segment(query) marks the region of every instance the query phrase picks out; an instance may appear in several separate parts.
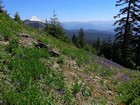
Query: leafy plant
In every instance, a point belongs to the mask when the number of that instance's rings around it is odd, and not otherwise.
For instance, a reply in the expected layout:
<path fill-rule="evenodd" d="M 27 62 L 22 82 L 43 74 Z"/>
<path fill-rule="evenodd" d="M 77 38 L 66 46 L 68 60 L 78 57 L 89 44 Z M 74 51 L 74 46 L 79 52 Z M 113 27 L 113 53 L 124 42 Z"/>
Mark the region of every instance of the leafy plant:
<path fill-rule="evenodd" d="M 16 48 L 17 50 L 19 43 L 18 39 L 12 39 L 6 49 L 6 51 L 8 51 L 10 53 L 15 54 L 16 52 L 15 53 L 16 49 L 15 51 Z"/>
<path fill-rule="evenodd" d="M 59 56 L 57 63 L 62 64 L 66 63 L 65 62 L 63 57 L 61 56 Z"/>
<path fill-rule="evenodd" d="M 58 89 L 64 89 L 65 84 L 64 80 L 64 76 L 63 73 L 59 72 L 58 72 L 51 70 L 46 77 L 46 84 L 50 86 L 51 88 Z"/>
<path fill-rule="evenodd" d="M 10 40 L 11 37 L 13 33 L 11 31 L 8 25 L 9 24 L 1 24 L 0 22 L 0 30 L 2 37 L 3 35 L 4 40 Z"/>
<path fill-rule="evenodd" d="M 114 72 L 108 68 L 104 68 L 99 65 L 95 64 L 92 65 L 88 67 L 87 67 L 85 71 L 88 73 L 93 73 L 93 72 L 97 74 L 102 77 L 107 78 L 111 76 Z"/>
<path fill-rule="evenodd" d="M 131 104 L 132 105 L 139 105 L 140 101 L 140 78 L 138 79 L 134 79 L 126 82 L 126 83 L 119 85 L 118 89 L 119 93 L 118 100 L 119 98 L 119 103 L 122 103 L 127 105 Z"/>
<path fill-rule="evenodd" d="M 91 96 L 91 92 L 90 88 L 85 85 L 83 85 L 81 90 L 82 94 L 82 95 L 86 97 Z"/>
<path fill-rule="evenodd" d="M 71 89 L 68 87 L 65 89 L 65 93 L 63 97 L 63 100 L 66 105 L 73 105 L 75 102 Z"/>
<path fill-rule="evenodd" d="M 72 58 L 73 59 L 75 59 L 78 65 L 84 64 L 88 62 L 88 60 L 89 60 L 85 51 L 81 49 L 67 48 L 63 48 L 62 51 L 62 53 Z"/>
<path fill-rule="evenodd" d="M 78 83 L 78 80 L 76 80 L 73 85 L 72 92 L 73 90 L 73 94 L 75 94 L 79 92 L 80 90 L 81 92 L 82 86 L 82 85 Z"/>

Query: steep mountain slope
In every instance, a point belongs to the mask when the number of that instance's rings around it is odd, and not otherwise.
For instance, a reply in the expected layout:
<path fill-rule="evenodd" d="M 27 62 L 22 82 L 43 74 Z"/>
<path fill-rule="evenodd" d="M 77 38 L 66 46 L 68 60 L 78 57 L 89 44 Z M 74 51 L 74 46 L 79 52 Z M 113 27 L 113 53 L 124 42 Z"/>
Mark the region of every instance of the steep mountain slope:
<path fill-rule="evenodd" d="M 33 27 L 40 30 L 44 29 L 45 25 L 43 22 L 37 21 L 25 20 L 24 23 L 29 26 Z"/>
<path fill-rule="evenodd" d="M 123 84 L 139 77 L 140 77 L 140 73 L 138 72 L 128 70 L 119 65 L 105 59 L 84 51 L 85 50 L 79 49 L 69 43 L 65 43 L 62 41 L 50 36 L 45 32 L 34 29 L 21 23 L 18 23 L 14 21 L 7 15 L 0 14 L 0 87 L 0 104 L 11 105 L 58 105 L 84 105 L 99 104 L 104 105 L 108 104 L 110 105 L 123 104 L 123 99 L 125 95 L 119 93 L 118 87 L 122 86 Z"/>

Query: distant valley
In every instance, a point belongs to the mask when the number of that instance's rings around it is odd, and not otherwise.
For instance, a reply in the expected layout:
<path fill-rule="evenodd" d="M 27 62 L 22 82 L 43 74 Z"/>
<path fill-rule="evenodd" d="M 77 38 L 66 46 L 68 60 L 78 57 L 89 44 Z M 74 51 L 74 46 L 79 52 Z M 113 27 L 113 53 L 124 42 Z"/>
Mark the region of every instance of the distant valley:
<path fill-rule="evenodd" d="M 90 30 L 84 30 L 85 36 L 85 41 L 90 44 L 93 44 L 93 41 L 98 40 L 96 39 L 100 38 L 100 40 L 106 40 L 110 37 L 113 41 L 114 39 L 114 35 L 115 33 L 114 32 L 102 31 L 97 30 L 93 29 L 88 29 Z M 77 35 L 78 35 L 78 31 L 80 30 L 76 29 L 78 30 L 65 30 L 67 29 L 64 30 L 70 39 L 71 39 L 74 33 Z"/>
<path fill-rule="evenodd" d="M 113 41 L 114 39 L 115 32 L 113 30 L 113 25 L 112 27 L 113 21 L 107 21 L 109 22 L 105 21 L 107 22 L 95 21 L 96 22 L 92 21 L 94 22 L 63 22 L 61 23 L 63 27 L 65 32 L 70 39 L 71 39 L 74 33 L 77 35 L 78 35 L 78 32 L 80 28 L 83 28 L 84 30 L 86 43 L 87 41 L 90 44 L 92 44 L 95 39 L 96 41 L 99 36 L 100 40 L 105 40 L 110 37 Z M 25 24 L 30 26 L 41 30 L 44 29 L 45 25 L 46 24 L 40 21 L 36 21 L 26 20 L 24 22 Z"/>
<path fill-rule="evenodd" d="M 114 26 L 113 25 L 114 21 L 91 21 L 87 22 L 63 22 L 61 23 L 64 28 L 69 30 L 78 29 L 82 28 L 86 30 L 90 29 L 94 29 L 102 31 L 113 31 L 114 30 Z"/>

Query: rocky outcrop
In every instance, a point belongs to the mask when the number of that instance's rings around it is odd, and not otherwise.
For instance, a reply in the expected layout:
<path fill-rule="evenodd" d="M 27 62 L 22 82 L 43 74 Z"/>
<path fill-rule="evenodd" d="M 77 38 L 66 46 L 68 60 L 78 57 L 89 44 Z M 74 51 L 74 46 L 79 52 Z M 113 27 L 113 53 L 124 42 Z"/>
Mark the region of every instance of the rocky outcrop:
<path fill-rule="evenodd" d="M 58 52 L 50 47 L 50 46 L 45 44 L 42 42 L 38 40 L 38 43 L 34 46 L 37 48 L 44 48 L 48 50 L 52 58 L 53 57 L 58 57 L 60 55 L 59 52 Z"/>
<path fill-rule="evenodd" d="M 30 36 L 30 35 L 26 33 L 23 33 L 19 34 L 19 43 L 22 45 L 26 47 L 33 47 L 33 45 L 38 43 L 36 39 Z"/>
<path fill-rule="evenodd" d="M 22 34 L 19 34 L 20 39 L 19 37 L 19 43 L 24 46 L 27 47 L 33 47 L 40 48 L 44 48 L 49 51 L 51 57 L 58 57 L 60 55 L 59 52 L 52 48 L 48 45 L 44 44 L 42 41 L 38 40 L 37 40 L 29 35 L 30 34 L 24 33 L 20 33 Z"/>

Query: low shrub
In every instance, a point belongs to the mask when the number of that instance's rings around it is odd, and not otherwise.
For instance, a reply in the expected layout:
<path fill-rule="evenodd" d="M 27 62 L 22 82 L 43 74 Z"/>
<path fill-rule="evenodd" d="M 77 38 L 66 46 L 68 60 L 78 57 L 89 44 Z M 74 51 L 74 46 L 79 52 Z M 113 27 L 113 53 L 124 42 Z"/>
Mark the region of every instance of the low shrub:
<path fill-rule="evenodd" d="M 121 103 L 128 105 L 139 105 L 140 103 L 140 78 L 138 79 L 134 79 L 126 82 L 118 86 L 118 88 L 119 96 L 117 97 L 120 104 Z"/>

